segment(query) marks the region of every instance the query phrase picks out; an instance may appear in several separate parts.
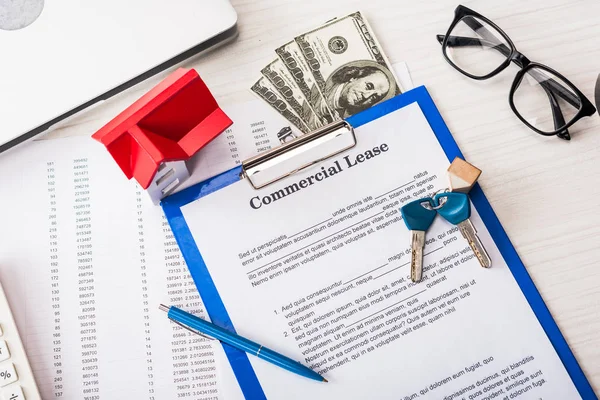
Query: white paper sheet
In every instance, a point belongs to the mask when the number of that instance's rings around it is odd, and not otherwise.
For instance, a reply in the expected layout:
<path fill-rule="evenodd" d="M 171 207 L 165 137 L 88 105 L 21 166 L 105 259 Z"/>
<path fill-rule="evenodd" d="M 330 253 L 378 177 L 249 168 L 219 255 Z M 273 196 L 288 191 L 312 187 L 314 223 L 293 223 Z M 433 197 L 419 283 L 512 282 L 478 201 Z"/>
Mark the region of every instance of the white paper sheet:
<path fill-rule="evenodd" d="M 43 398 L 86 399 L 219 399 L 215 352 L 221 348 L 169 322 L 164 313 L 157 308 L 160 303 L 179 306 L 204 316 L 204 308 L 162 211 L 132 182 L 128 182 L 104 148 L 90 138 L 79 137 L 31 143 L 0 157 L 3 182 L 0 191 L 0 209 L 2 224 L 0 231 L 0 275 Z"/>
<path fill-rule="evenodd" d="M 398 215 L 401 204 L 446 186 L 445 171 L 449 163 L 416 102 L 357 129 L 358 147 L 259 191 L 255 191 L 243 180 L 181 208 L 237 332 L 309 366 L 329 379 L 328 384 L 307 380 L 253 357 L 248 357 L 268 398 L 277 399 L 464 399 L 576 399 L 580 396 L 475 209 L 471 218 L 494 263 L 490 270 L 481 268 L 457 229 L 438 217 L 427 234 L 424 281 L 413 285 L 409 278 L 409 233 Z"/>

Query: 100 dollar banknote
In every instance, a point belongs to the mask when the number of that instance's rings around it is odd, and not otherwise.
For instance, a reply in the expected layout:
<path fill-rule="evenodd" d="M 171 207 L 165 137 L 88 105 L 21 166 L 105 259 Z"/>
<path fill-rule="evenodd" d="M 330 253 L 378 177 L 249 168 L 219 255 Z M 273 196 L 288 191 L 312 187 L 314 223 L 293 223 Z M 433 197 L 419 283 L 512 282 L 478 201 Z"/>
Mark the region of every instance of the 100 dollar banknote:
<path fill-rule="evenodd" d="M 356 12 L 347 16 L 333 20 L 322 26 L 295 38 L 295 40 L 322 95 L 322 101 L 312 105 L 315 112 L 330 111 L 336 118 L 345 118 L 361 111 L 401 93 L 401 88 L 371 28 L 360 12 Z"/>
<path fill-rule="evenodd" d="M 262 75 L 268 79 L 294 111 L 307 126 L 311 130 L 315 130 L 323 125 L 304 96 L 298 85 L 284 64 L 280 59 L 276 59 L 261 70 Z"/>
<path fill-rule="evenodd" d="M 293 111 L 290 106 L 278 92 L 277 90 L 269 80 L 263 76 L 251 87 L 252 91 L 285 118 L 299 129 L 302 133 L 307 133 L 311 130 L 307 126 Z"/>
<path fill-rule="evenodd" d="M 321 107 L 324 103 L 324 99 L 304 57 L 297 43 L 293 40 L 275 49 L 275 52 L 286 67 L 290 74 L 293 78 L 301 91 L 304 97 L 309 103 L 314 112 L 323 125 L 333 122 L 334 118 L 330 110 L 326 107 Z"/>

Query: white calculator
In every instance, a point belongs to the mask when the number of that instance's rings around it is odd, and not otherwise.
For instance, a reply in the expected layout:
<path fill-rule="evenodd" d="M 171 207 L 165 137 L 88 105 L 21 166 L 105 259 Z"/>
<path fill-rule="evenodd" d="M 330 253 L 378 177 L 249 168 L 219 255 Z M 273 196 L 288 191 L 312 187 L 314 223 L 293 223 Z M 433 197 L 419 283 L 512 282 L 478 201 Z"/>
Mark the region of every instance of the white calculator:
<path fill-rule="evenodd" d="M 6 297 L 0 282 L 0 400 L 37 400 L 41 399 L 39 392 L 22 343 Z"/>

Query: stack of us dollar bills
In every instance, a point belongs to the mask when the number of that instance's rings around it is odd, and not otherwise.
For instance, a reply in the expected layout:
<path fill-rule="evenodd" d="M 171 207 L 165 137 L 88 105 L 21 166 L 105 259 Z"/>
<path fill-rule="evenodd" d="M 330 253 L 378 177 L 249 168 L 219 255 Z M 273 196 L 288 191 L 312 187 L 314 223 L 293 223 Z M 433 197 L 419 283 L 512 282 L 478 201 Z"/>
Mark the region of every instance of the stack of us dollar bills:
<path fill-rule="evenodd" d="M 401 93 L 402 89 L 373 31 L 362 14 L 356 12 L 344 17 L 334 19 L 315 29 L 298 36 L 275 50 L 276 58 L 261 70 L 261 77 L 252 85 L 251 90 L 304 134 L 330 123 L 350 116 Z M 293 138 L 291 129 L 286 133 L 284 128 L 280 135 Z M 287 141 L 282 137 L 281 142 Z"/>

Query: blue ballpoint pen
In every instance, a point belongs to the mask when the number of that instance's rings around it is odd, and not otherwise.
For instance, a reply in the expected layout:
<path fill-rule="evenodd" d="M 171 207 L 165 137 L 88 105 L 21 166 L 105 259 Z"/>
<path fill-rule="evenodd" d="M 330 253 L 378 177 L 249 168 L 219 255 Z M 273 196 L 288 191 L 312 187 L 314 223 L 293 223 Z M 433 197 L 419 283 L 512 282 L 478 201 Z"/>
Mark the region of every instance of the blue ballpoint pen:
<path fill-rule="evenodd" d="M 176 307 L 169 307 L 161 304 L 159 309 L 168 313 L 168 318 L 185 328 L 197 334 L 203 334 L 216 339 L 231 346 L 256 356 L 264 360 L 287 370 L 308 378 L 319 381 L 328 382 L 325 378 L 302 364 L 265 347 L 229 331 L 214 324 L 197 317 Z"/>

